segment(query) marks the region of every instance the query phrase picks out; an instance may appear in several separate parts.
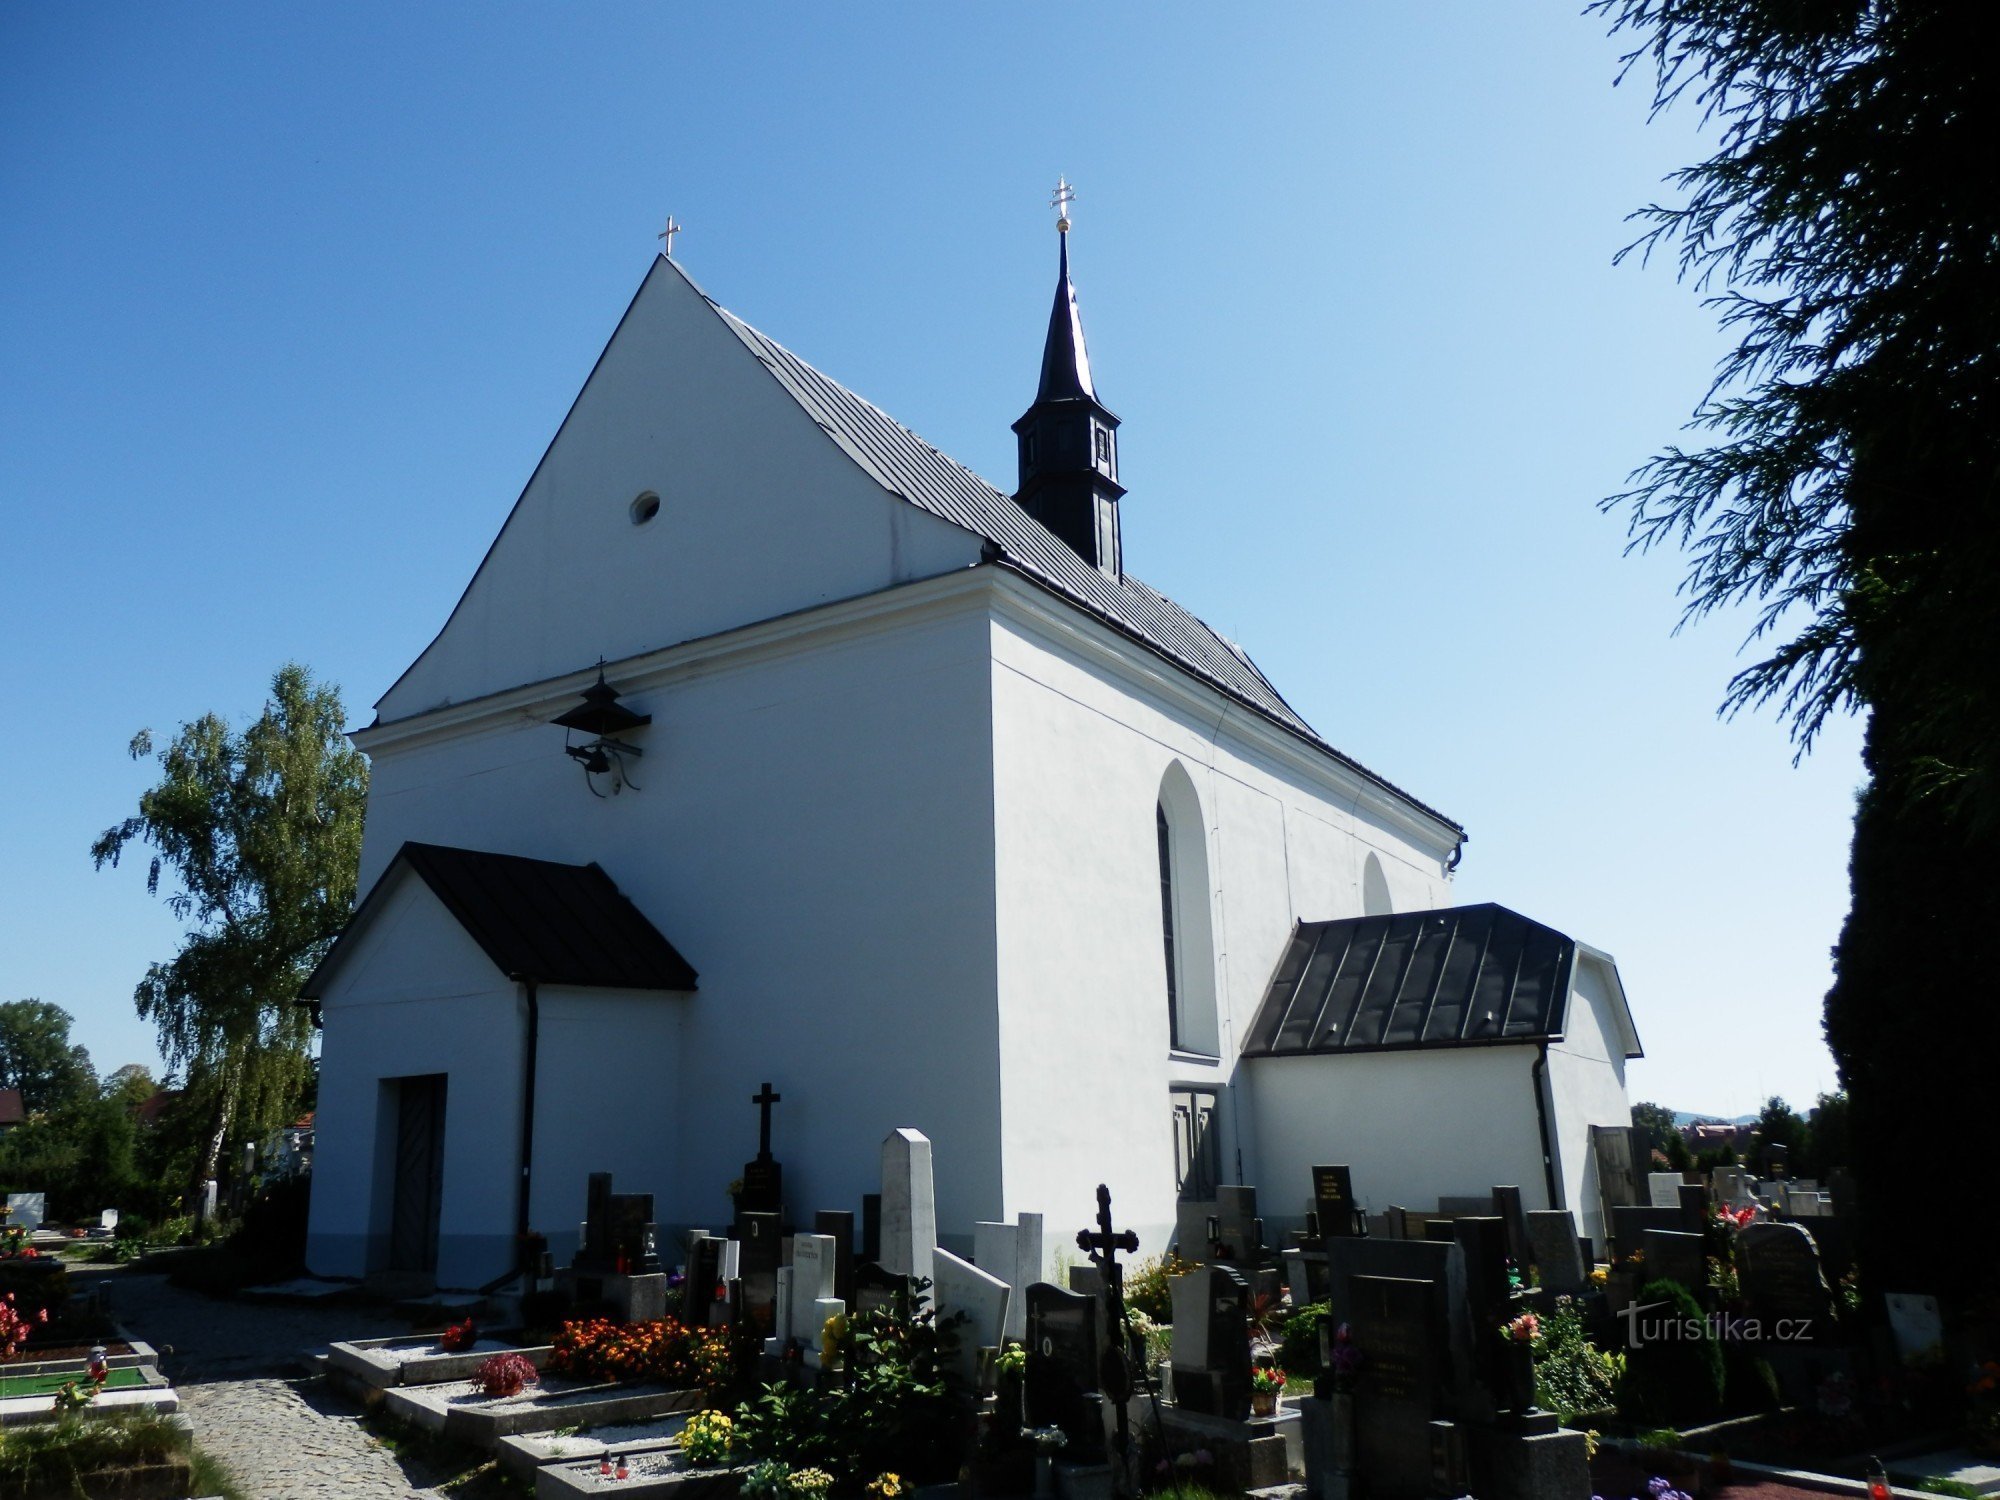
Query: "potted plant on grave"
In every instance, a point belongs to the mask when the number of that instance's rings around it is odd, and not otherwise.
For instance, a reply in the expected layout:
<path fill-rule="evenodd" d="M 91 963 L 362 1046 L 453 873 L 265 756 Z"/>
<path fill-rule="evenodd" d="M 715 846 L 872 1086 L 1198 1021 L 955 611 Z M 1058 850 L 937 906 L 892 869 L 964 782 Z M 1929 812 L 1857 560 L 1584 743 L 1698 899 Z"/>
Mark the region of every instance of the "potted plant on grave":
<path fill-rule="evenodd" d="M 1276 1414 L 1278 1402 L 1286 1383 L 1286 1371 L 1275 1366 L 1265 1365 L 1254 1367 L 1251 1372 L 1251 1412 L 1253 1417 L 1270 1417 Z"/>

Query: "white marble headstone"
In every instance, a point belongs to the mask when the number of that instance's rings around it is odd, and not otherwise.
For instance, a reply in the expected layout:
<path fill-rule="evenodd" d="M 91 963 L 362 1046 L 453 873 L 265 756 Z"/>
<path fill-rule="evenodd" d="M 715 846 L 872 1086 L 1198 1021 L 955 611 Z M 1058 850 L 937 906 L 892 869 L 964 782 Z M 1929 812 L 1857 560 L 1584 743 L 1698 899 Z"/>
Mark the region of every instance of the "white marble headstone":
<path fill-rule="evenodd" d="M 1676 1208 L 1680 1206 L 1679 1191 L 1683 1181 L 1682 1175 L 1677 1172 L 1652 1172 L 1647 1175 L 1650 1206 L 1657 1208 Z"/>
<path fill-rule="evenodd" d="M 799 1233 L 792 1239 L 791 1302 L 793 1317 L 790 1333 L 810 1349 L 816 1347 L 825 1319 L 815 1314 L 815 1305 L 823 1299 L 833 1297 L 835 1289 L 835 1242 L 832 1236 Z"/>
<path fill-rule="evenodd" d="M 766 1343 L 767 1353 L 778 1353 L 783 1349 L 785 1340 L 793 1335 L 793 1300 L 794 1268 L 781 1266 L 776 1270 L 773 1326 L 776 1335 Z"/>
<path fill-rule="evenodd" d="M 839 1298 L 827 1297 L 815 1300 L 809 1307 L 811 1332 L 809 1337 L 802 1336 L 805 1363 L 812 1368 L 820 1368 L 825 1326 L 830 1319 L 846 1314 L 846 1304 Z"/>
<path fill-rule="evenodd" d="M 39 1228 L 45 1218 L 45 1194 L 38 1192 L 26 1193 L 8 1193 L 6 1199 L 9 1212 L 7 1225 L 23 1227 L 32 1233 Z"/>
<path fill-rule="evenodd" d="M 100 1228 L 106 1231 L 115 1231 L 120 1221 L 120 1211 L 115 1208 L 109 1208 L 101 1211 L 100 1218 Z"/>
<path fill-rule="evenodd" d="M 934 1302 L 940 1320 L 961 1313 L 966 1319 L 957 1328 L 959 1370 L 969 1380 L 976 1374 L 978 1349 L 1000 1347 L 1012 1296 L 1009 1283 L 941 1248 L 933 1250 Z"/>
<path fill-rule="evenodd" d="M 929 1138 L 912 1128 L 899 1128 L 885 1139 L 882 1150 L 881 1265 L 889 1272 L 927 1280 L 933 1277 L 932 1259 L 937 1244 L 931 1145 Z"/>
<path fill-rule="evenodd" d="M 1003 1338 L 1024 1343 L 1026 1336 L 1026 1288 L 1042 1280 L 1043 1222 L 1041 1214 L 1021 1213 L 1014 1224 L 978 1221 L 974 1226 L 974 1258 L 979 1267 L 1007 1282 L 1011 1292 Z"/>
<path fill-rule="evenodd" d="M 1195 1371 L 1208 1369 L 1208 1335 L 1210 1323 L 1209 1306 L 1211 1279 L 1208 1271 L 1204 1269 L 1172 1278 L 1168 1284 L 1174 1312 L 1174 1335 L 1171 1352 L 1171 1363 L 1175 1369 Z"/>
<path fill-rule="evenodd" d="M 725 1283 L 740 1279 L 740 1242 L 732 1238 L 722 1240 L 718 1278 Z"/>

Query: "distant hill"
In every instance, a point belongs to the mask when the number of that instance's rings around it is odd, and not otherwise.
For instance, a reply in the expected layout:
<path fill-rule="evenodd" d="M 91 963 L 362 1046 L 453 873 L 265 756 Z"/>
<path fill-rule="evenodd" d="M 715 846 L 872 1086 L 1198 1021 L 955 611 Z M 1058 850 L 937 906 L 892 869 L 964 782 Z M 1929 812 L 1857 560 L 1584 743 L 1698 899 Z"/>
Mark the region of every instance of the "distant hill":
<path fill-rule="evenodd" d="M 1676 1127 L 1683 1127 L 1697 1122 L 1716 1123 L 1726 1123 L 1734 1125 L 1752 1124 L 1760 1117 L 1755 1113 L 1724 1118 L 1713 1114 L 1674 1110 L 1673 1115 Z"/>

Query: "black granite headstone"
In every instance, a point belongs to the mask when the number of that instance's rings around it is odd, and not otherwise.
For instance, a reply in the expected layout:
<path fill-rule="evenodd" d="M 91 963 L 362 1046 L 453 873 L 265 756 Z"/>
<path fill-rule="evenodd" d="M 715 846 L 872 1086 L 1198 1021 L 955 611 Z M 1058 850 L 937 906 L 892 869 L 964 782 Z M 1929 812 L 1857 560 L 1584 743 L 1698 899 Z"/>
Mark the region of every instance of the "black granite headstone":
<path fill-rule="evenodd" d="M 1504 1225 L 1509 1256 L 1525 1282 L 1533 1254 L 1527 1223 L 1522 1191 L 1519 1186 L 1494 1186 L 1493 1193 L 1495 1208 Z"/>
<path fill-rule="evenodd" d="M 653 1199 L 650 1193 L 636 1194 L 609 1194 L 607 1200 L 609 1269 L 617 1274 L 638 1275 L 656 1274 L 662 1269 L 657 1252 L 657 1228 L 653 1218 Z"/>
<path fill-rule="evenodd" d="M 742 1318 L 746 1324 L 766 1336 L 774 1335 L 775 1329 L 776 1278 L 782 1255 L 780 1218 L 776 1213 L 739 1213 L 737 1227 L 739 1276 L 743 1286 Z"/>
<path fill-rule="evenodd" d="M 689 1327 L 709 1327 L 711 1310 L 719 1303 L 723 1240 L 697 1231 L 688 1240 L 685 1280 L 682 1290 L 682 1322 Z"/>
<path fill-rule="evenodd" d="M 1024 1385 L 1027 1422 L 1032 1427 L 1056 1426 L 1066 1433 L 1071 1448 L 1093 1451 L 1101 1444 L 1103 1424 L 1095 1392 L 1098 1384 L 1100 1363 L 1097 1299 L 1036 1282 L 1026 1290 L 1027 1360 Z"/>
<path fill-rule="evenodd" d="M 1678 1189 L 1681 1232 L 1699 1235 L 1704 1234 L 1709 1216 L 1709 1187 L 1705 1184 L 1683 1182 Z"/>
<path fill-rule="evenodd" d="M 1737 1234 L 1736 1248 L 1743 1294 L 1765 1340 L 1815 1342 L 1831 1334 L 1833 1295 L 1824 1275 L 1816 1242 L 1803 1226 L 1762 1221 L 1747 1226 Z"/>
<path fill-rule="evenodd" d="M 855 1215 L 850 1211 L 821 1211 L 814 1214 L 813 1233 L 834 1238 L 834 1296 L 850 1306 L 854 1304 L 854 1280 L 855 1264 L 853 1238 Z"/>
<path fill-rule="evenodd" d="M 1204 1352 L 1197 1365 L 1186 1360 L 1177 1341 L 1173 1380 L 1176 1404 L 1187 1410 L 1243 1421 L 1249 1415 L 1251 1362 L 1249 1346 L 1250 1286 L 1233 1267 L 1218 1264 L 1193 1272 L 1175 1282 L 1176 1330 L 1190 1313 L 1203 1318 L 1203 1327 L 1190 1346 Z M 1200 1293 L 1198 1302 L 1184 1296 L 1179 1288 L 1192 1288 Z"/>
<path fill-rule="evenodd" d="M 1433 1454 L 1431 1424 L 1438 1413 L 1440 1390 L 1450 1363 L 1445 1330 L 1437 1318 L 1435 1290 L 1429 1282 L 1363 1275 L 1350 1278 L 1349 1336 L 1360 1357 L 1355 1379 L 1356 1483 L 1359 1492 L 1386 1498 L 1432 1495 Z"/>
<path fill-rule="evenodd" d="M 609 1202 L 611 1197 L 612 1173 L 595 1172 L 588 1175 L 586 1191 L 586 1217 L 582 1227 L 579 1249 L 573 1264 L 578 1271 L 608 1272 L 613 1269 L 610 1245 Z"/>
<path fill-rule="evenodd" d="M 1356 1231 L 1351 1167 L 1347 1165 L 1326 1165 L 1312 1167 L 1314 1209 L 1319 1238 L 1353 1236 Z"/>
<path fill-rule="evenodd" d="M 856 1267 L 854 1274 L 855 1284 L 854 1309 L 861 1314 L 894 1308 L 898 1298 L 908 1292 L 909 1278 L 898 1273 L 890 1272 L 872 1260 Z"/>
<path fill-rule="evenodd" d="M 863 1195 L 862 1203 L 860 1260 L 864 1262 L 879 1262 L 881 1255 L 881 1215 L 882 1199 L 879 1193 Z"/>

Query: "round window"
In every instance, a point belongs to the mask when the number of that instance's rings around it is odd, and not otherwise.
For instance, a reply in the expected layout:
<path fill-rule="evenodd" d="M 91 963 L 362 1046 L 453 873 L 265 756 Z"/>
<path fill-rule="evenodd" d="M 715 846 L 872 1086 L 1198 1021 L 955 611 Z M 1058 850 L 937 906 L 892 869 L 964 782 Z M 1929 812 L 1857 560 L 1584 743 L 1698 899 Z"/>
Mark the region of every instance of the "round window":
<path fill-rule="evenodd" d="M 644 525 L 654 519 L 659 512 L 661 505 L 659 495 L 649 491 L 641 494 L 631 502 L 629 509 L 630 519 L 635 526 Z"/>

